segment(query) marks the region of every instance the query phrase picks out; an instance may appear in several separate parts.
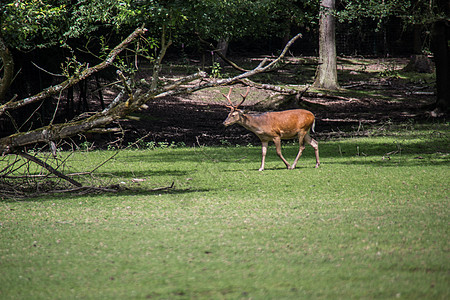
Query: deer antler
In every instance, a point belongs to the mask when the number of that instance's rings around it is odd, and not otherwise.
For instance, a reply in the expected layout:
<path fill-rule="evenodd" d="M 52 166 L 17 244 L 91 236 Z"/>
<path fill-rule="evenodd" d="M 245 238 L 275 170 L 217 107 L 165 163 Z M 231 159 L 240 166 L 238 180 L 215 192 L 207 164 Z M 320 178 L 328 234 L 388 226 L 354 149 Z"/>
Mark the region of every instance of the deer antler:
<path fill-rule="evenodd" d="M 228 93 L 228 95 L 226 95 L 222 93 L 223 96 L 229 101 L 230 105 L 226 105 L 226 107 L 234 109 L 238 107 L 236 106 L 234 106 L 230 98 L 231 93 L 233 88 L 231 86 L 230 89 Z"/>
<path fill-rule="evenodd" d="M 246 95 L 240 94 L 243 99 L 242 100 L 238 105 L 234 105 L 231 100 L 230 98 L 231 94 L 233 88 L 231 86 L 230 89 L 227 95 L 226 95 L 222 93 L 223 96 L 228 100 L 231 105 L 232 106 L 226 105 L 226 107 L 234 109 L 237 109 L 245 100 L 249 93 L 250 87 L 247 87 L 247 90 L 245 94 Z"/>
<path fill-rule="evenodd" d="M 237 108 L 244 102 L 249 93 L 250 88 L 248 85 L 245 95 L 240 94 L 243 99 L 242 100 L 236 107 Z"/>

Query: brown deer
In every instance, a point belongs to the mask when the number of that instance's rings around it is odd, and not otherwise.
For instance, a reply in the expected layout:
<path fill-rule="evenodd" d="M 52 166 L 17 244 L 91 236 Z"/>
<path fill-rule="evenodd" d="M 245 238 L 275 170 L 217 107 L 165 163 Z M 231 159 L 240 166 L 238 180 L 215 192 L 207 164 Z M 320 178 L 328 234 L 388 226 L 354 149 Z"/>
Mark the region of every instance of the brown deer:
<path fill-rule="evenodd" d="M 231 110 L 223 125 L 228 126 L 237 123 L 256 134 L 262 142 L 262 162 L 259 171 L 263 171 L 265 164 L 265 158 L 269 141 L 273 141 L 276 147 L 276 152 L 288 169 L 294 169 L 302 153 L 305 148 L 304 143 L 305 141 L 314 148 L 316 160 L 316 168 L 320 166 L 318 143 L 310 137 L 309 132 L 311 128 L 314 132 L 315 120 L 314 115 L 309 111 L 301 109 L 296 109 L 276 112 L 254 113 L 246 113 L 238 108 L 245 100 L 249 92 L 249 87 L 245 95 L 240 94 L 243 99 L 238 105 L 234 105 L 230 98 L 232 88 L 230 88 L 228 95 L 222 94 L 231 104 L 226 106 Z M 290 165 L 283 156 L 281 150 L 281 139 L 292 139 L 297 137 L 299 140 L 299 151 L 292 165 Z"/>

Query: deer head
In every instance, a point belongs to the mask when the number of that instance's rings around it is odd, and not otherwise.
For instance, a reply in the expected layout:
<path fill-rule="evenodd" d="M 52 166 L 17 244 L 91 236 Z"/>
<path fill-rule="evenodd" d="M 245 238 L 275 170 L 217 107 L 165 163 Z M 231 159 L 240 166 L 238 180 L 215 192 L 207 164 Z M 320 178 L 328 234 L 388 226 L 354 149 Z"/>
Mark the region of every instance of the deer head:
<path fill-rule="evenodd" d="M 245 95 L 240 94 L 243 99 L 242 100 L 239 104 L 235 105 L 232 102 L 230 98 L 231 93 L 233 88 L 231 86 L 230 89 L 227 95 L 223 94 L 222 95 L 227 99 L 230 104 L 225 106 L 231 109 L 231 110 L 228 116 L 224 122 L 222 123 L 226 126 L 227 126 L 231 125 L 240 121 L 244 113 L 243 111 L 239 109 L 239 107 L 245 100 L 249 92 L 250 88 L 251 87 L 248 87 Z"/>

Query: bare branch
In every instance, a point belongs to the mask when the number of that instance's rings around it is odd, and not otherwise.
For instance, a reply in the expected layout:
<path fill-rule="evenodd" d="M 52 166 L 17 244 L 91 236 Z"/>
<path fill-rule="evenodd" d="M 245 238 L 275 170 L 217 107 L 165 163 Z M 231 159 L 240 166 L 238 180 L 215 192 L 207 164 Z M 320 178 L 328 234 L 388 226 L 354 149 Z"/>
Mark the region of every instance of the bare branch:
<path fill-rule="evenodd" d="M 41 160 L 36 157 L 24 152 L 19 152 L 18 154 L 28 160 L 32 161 L 37 164 L 41 166 L 53 174 L 65 180 L 78 187 L 82 187 L 82 184 L 67 176 L 63 174 L 45 162 Z"/>
<path fill-rule="evenodd" d="M 43 72 L 55 77 L 65 77 L 64 75 L 60 74 L 56 74 L 44 69 L 45 68 L 43 68 L 39 66 L 35 63 L 32 60 L 31 63 L 32 64 L 38 69 L 42 71 L 43 71 Z"/>
<path fill-rule="evenodd" d="M 283 59 L 291 45 L 297 40 L 303 36 L 300 33 L 295 36 L 288 42 L 280 55 L 274 60 L 268 64 L 267 63 L 268 59 L 266 58 L 255 68 L 251 70 L 231 78 L 223 79 L 202 83 L 194 87 L 186 88 L 184 91 L 180 90 L 170 94 L 181 93 L 185 92 L 190 93 L 205 88 L 223 85 L 227 85 L 233 83 L 242 79 L 250 77 L 260 73 L 269 71 L 276 67 L 278 63 Z"/>
<path fill-rule="evenodd" d="M 172 39 L 167 42 L 166 41 L 166 28 L 163 24 L 162 31 L 162 33 L 161 50 L 156 61 L 154 65 L 152 78 L 151 89 L 151 90 L 155 90 L 157 86 L 159 79 L 159 74 L 161 67 L 162 61 L 165 55 L 167 50 L 170 46 L 172 43 Z"/>

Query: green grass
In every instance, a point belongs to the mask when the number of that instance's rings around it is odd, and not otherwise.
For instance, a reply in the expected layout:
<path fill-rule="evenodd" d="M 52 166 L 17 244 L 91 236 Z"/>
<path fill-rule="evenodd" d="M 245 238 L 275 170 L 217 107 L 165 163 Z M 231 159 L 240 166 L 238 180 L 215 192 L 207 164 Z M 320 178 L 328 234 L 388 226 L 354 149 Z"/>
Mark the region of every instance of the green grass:
<path fill-rule="evenodd" d="M 443 124 L 437 129 L 416 126 L 413 130 L 398 130 L 390 136 L 334 140 L 320 143 L 322 166 L 314 170 L 314 156 L 311 147 L 307 147 L 296 171 L 285 170 L 273 147 L 269 148 L 265 171 L 259 173 L 260 147 L 222 147 L 184 148 L 124 151 L 99 170 L 95 182 L 127 185 L 130 190 L 117 193 L 94 195 L 62 195 L 15 201 L 0 201 L 0 299 L 313 299 L 446 299 L 450 298 L 449 189 L 449 124 Z M 70 161 L 73 171 L 87 169 L 111 155 L 107 150 L 76 154 Z M 292 161 L 297 151 L 297 145 L 287 144 L 284 148 L 285 157 Z M 176 187 L 169 191 L 150 191 L 154 188 L 170 185 L 173 180 Z M 133 183 L 137 177 L 146 181 Z"/>

